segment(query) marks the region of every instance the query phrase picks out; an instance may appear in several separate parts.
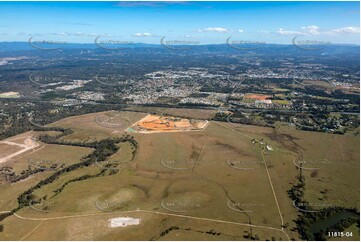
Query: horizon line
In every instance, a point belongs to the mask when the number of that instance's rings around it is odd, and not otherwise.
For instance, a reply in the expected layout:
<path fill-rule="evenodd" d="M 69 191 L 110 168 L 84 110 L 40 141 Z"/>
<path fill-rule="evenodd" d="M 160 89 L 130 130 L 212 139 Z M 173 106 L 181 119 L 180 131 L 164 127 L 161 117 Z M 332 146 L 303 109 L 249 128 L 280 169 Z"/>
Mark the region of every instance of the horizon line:
<path fill-rule="evenodd" d="M 267 43 L 261 42 L 259 43 L 246 43 L 242 44 L 243 45 L 296 45 L 292 43 Z M 224 43 L 218 43 L 200 44 L 196 44 L 190 45 L 192 44 L 176 45 L 177 46 L 199 46 L 218 45 L 230 45 L 226 42 Z M 97 43 L 93 42 L 87 42 L 83 43 L 79 42 L 65 42 L 61 43 L 55 43 L 53 44 L 63 45 L 72 44 L 87 45 L 91 44 L 92 45 L 97 45 Z M 153 43 L 135 42 L 137 43 L 121 44 L 116 44 L 119 45 L 124 45 L 122 46 L 133 45 L 141 44 L 148 45 L 156 45 L 163 46 L 163 44 L 161 43 Z M 360 46 L 360 43 L 326 43 L 322 45 L 347 45 Z M 0 45 L 2 43 L 25 43 L 30 45 L 29 41 L 0 41 Z M 237 45 L 241 45 L 241 44 L 234 44 Z M 321 45 L 323 44 L 318 44 Z"/>

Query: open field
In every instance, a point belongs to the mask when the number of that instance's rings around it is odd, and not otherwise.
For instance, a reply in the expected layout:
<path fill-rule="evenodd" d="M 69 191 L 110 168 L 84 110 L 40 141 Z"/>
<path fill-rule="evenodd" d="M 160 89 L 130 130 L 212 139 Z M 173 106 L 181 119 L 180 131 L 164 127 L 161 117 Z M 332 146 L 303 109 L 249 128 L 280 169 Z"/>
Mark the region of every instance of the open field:
<path fill-rule="evenodd" d="M 85 155 L 91 153 L 92 149 L 87 148 L 57 145 L 46 144 L 40 149 L 33 153 L 13 159 L 6 163 L 7 166 L 12 166 L 13 170 L 19 173 L 26 169 L 30 166 L 36 167 L 42 165 L 47 165 L 46 162 L 50 164 L 57 164 L 59 168 L 62 166 L 67 166 L 75 162 Z"/>
<path fill-rule="evenodd" d="M 109 137 L 120 136 L 125 133 L 126 128 L 130 127 L 132 124 L 146 116 L 146 114 L 142 113 L 126 112 L 110 111 L 112 112 L 95 113 L 73 117 L 67 118 L 54 123 L 48 126 L 70 128 L 75 132 L 67 137 L 63 140 L 73 140 L 78 141 L 87 140 L 87 141 L 103 139 Z"/>
<path fill-rule="evenodd" d="M 27 152 L 33 150 L 40 145 L 40 144 L 36 142 L 32 136 L 29 136 L 24 139 L 22 138 L 19 139 L 22 141 L 14 142 L 13 141 L 8 139 L 9 140 L 2 141 L 1 140 L 0 145 L 4 145 L 16 147 L 19 149 L 15 149 L 13 152 L 9 152 L 9 150 L 3 153 L 8 153 L 7 155 L 3 154 L 0 157 L 0 164 L 8 161 L 15 157 Z M 4 146 L 3 149 L 5 148 Z"/>
<path fill-rule="evenodd" d="M 0 159 L 3 159 L 8 156 L 20 150 L 22 149 L 19 146 L 15 145 L 8 144 L 4 143 L 0 143 Z"/>
<path fill-rule="evenodd" d="M 291 102 L 287 100 L 272 100 L 272 102 L 278 104 L 283 105 L 287 105 L 291 104 Z"/>
<path fill-rule="evenodd" d="M 332 88 L 332 86 L 329 82 L 321 80 L 304 80 L 303 83 L 307 85 L 323 88 L 327 89 L 328 88 Z"/>
<path fill-rule="evenodd" d="M 67 166 L 79 162 L 82 157 L 90 153 L 92 149 L 68 146 L 50 145 L 47 144 L 41 149 L 29 154 L 15 158 L 5 163 L 3 163 L 1 167 L 6 166 L 11 167 L 13 172 L 18 175 L 28 169 L 36 169 L 37 167 L 44 166 L 48 168 L 52 165 L 56 164 L 59 170 L 62 166 Z M 56 170 L 49 169 L 31 176 L 25 179 L 12 184 L 6 183 L 1 184 L 0 189 L 2 196 L 0 200 L 0 210 L 4 211 L 8 210 L 17 205 L 16 197 L 21 193 L 19 192 L 27 190 L 26 189 L 52 174 Z"/>
<path fill-rule="evenodd" d="M 157 132 L 145 134 L 128 132 L 135 137 L 138 145 L 133 158 L 134 148 L 127 142 L 117 145 L 120 149 L 104 161 L 62 174 L 58 179 L 36 190 L 33 194 L 36 198 L 48 197 L 44 202 L 33 207 L 26 206 L 0 223 L 4 225 L 4 232 L 0 234 L 0 240 L 154 240 L 245 240 L 251 236 L 263 240 L 270 239 L 284 240 L 299 239 L 298 233 L 291 230 L 299 213 L 287 193 L 294 183 L 299 172 L 295 164 L 326 159 L 332 162 L 323 165 L 316 173 L 304 170 L 306 186 L 305 196 L 307 200 L 358 208 L 357 195 L 360 188 L 354 184 L 358 178 L 359 136 L 326 134 L 301 131 L 282 125 L 275 129 L 218 122 L 210 122 L 201 129 L 184 132 Z M 132 125 L 142 125 L 148 129 L 189 129 L 190 123 L 182 119 L 176 120 L 145 113 L 125 112 L 103 112 L 64 119 L 48 126 L 70 128 L 75 132 L 61 139 L 68 141 L 86 141 L 120 136 Z M 79 162 L 84 155 L 91 153 L 93 149 L 59 145 L 46 144 L 44 148 L 22 159 L 7 164 L 18 172 L 26 167 L 27 158 L 38 160 L 60 160 L 67 166 Z M 50 175 L 51 170 L 30 176 L 25 180 L 0 187 L 0 193 L 7 195 L 0 203 L 3 212 L 14 208 L 18 194 Z M 68 183 L 78 177 L 97 174 L 109 163 L 116 164 L 116 173 Z M 109 219 L 127 217 L 140 219 L 140 224 L 111 228 Z M 54 191 L 67 184 L 58 195 Z M 340 186 L 349 188 L 340 191 Z M 173 227 L 168 233 L 161 233 Z M 166 119 L 170 127 L 163 123 Z M 273 150 L 265 149 L 266 145 Z"/>
<path fill-rule="evenodd" d="M 19 98 L 20 96 L 19 92 L 8 92 L 4 93 L 0 93 L 0 98 Z"/>
<path fill-rule="evenodd" d="M 359 136 L 351 135 L 334 135 L 330 134 L 301 131 L 296 132 L 290 128 L 283 127 L 280 131 L 286 135 L 290 135 L 294 137 L 295 141 L 299 146 L 302 151 L 302 156 L 298 158 L 296 164 L 303 163 L 304 168 L 316 168 L 314 169 L 304 169 L 303 173 L 306 183 L 306 191 L 305 196 L 308 201 L 315 203 L 322 203 L 336 206 L 355 207 L 359 209 L 359 202 L 360 192 L 359 181 L 360 179 L 359 174 L 360 166 L 359 159 L 360 155 L 359 146 L 360 148 Z M 340 187 L 347 187 L 347 189 L 340 189 Z"/>
<path fill-rule="evenodd" d="M 197 239 L 218 240 L 237 240 L 242 239 L 245 231 L 249 230 L 249 227 L 230 223 L 223 224 L 222 222 L 202 220 L 197 218 L 174 214 L 169 215 L 165 213 L 152 211 L 135 211 L 131 212 L 120 212 L 113 214 L 99 213 L 77 218 L 52 219 L 41 221 L 27 221 L 15 217 L 10 219 L 9 222 L 14 223 L 24 223 L 24 231 L 10 230 L 6 232 L 6 239 L 11 240 L 14 238 L 22 238 L 25 240 L 40 240 L 43 238 L 49 238 L 49 240 L 55 240 L 60 237 L 66 240 L 148 240 L 152 239 L 167 240 L 193 240 Z M 140 225 L 114 228 L 110 228 L 108 219 L 126 216 L 140 219 Z M 258 234 L 260 238 L 270 238 L 269 234 L 273 234 L 273 237 L 278 240 L 285 240 L 284 236 L 282 232 L 277 230 L 257 228 L 253 228 L 254 233 Z M 183 230 L 174 230 L 163 237 L 160 234 L 174 225 L 179 226 Z M 221 235 L 213 235 L 208 233 L 212 228 L 217 232 L 221 232 Z M 191 223 L 192 230 L 187 230 Z"/>

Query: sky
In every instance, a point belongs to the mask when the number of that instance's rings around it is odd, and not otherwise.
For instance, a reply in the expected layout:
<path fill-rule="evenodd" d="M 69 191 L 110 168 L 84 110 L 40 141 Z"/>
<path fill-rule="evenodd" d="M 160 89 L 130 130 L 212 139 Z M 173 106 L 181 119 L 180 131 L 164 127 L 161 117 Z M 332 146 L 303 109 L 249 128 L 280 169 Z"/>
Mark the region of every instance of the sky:
<path fill-rule="evenodd" d="M 228 41 L 241 42 L 254 42 L 288 44 L 292 44 L 292 39 L 317 41 L 330 43 L 359 44 L 360 40 L 360 2 L 0 2 L 0 42 L 7 41 L 28 41 L 32 36 L 32 41 L 62 41 L 72 43 L 88 43 L 114 41 L 160 44 L 161 41 L 169 43 L 173 41 L 179 41 L 183 43 L 206 44 L 224 44 Z"/>

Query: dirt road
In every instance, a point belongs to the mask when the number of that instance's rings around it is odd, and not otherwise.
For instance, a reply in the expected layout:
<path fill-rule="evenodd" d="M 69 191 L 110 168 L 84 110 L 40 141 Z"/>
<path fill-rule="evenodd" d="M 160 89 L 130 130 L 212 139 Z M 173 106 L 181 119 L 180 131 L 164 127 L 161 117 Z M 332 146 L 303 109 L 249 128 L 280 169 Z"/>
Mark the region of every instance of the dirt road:
<path fill-rule="evenodd" d="M 0 144 L 4 144 L 17 146 L 22 148 L 22 149 L 11 154 L 5 157 L 0 158 L 0 164 L 10 160 L 10 159 L 19 155 L 35 148 L 39 146 L 40 144 L 34 141 L 33 137 L 30 136 L 25 139 L 23 144 L 12 142 L 10 140 L 6 141 L 0 141 Z"/>

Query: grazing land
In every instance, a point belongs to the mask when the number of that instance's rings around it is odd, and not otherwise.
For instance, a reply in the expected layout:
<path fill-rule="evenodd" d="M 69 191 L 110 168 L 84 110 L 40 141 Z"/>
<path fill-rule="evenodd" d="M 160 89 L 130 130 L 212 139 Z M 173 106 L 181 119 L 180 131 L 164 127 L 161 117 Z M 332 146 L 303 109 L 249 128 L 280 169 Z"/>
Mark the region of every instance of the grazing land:
<path fill-rule="evenodd" d="M 0 241 L 276 241 L 360 241 L 360 34 L 359 1 L 290 2 L 216 1 L 152 1 L 96 2 L 0 2 L 1 21 L 0 28 Z"/>
<path fill-rule="evenodd" d="M 294 207 L 294 202 L 287 193 L 296 183 L 300 170 L 297 165 L 321 166 L 316 172 L 302 169 L 305 185 L 304 199 L 313 204 L 330 204 L 359 209 L 358 201 L 354 195 L 360 190 L 357 184 L 358 174 L 358 135 L 339 135 L 300 131 L 285 125 L 280 125 L 276 128 L 259 127 L 216 121 L 195 121 L 191 123 L 189 119 L 127 111 L 110 111 L 67 118 L 46 126 L 49 131 L 32 131 L 31 134 L 42 149 L 12 157 L 10 161 L 1 164 L 3 175 L 1 191 L 0 209 L 5 212 L 19 206 L 16 200 L 19 195 L 48 177 L 61 171 L 56 179 L 40 186 L 31 193 L 31 202 L 17 210 L 1 222 L 5 229 L 0 235 L 1 240 L 159 240 L 198 239 L 219 240 L 275 239 L 279 240 L 300 239 L 299 235 L 294 229 L 297 225 L 294 221 L 303 213 Z M 105 159 L 98 158 L 91 163 L 66 172 L 66 168 L 74 166 L 100 148 L 86 148 L 87 144 L 110 138 L 124 137 L 124 135 L 134 135 L 133 140 L 118 143 L 117 150 Z M 49 144 L 43 135 L 54 137 L 60 134 L 53 131 L 54 127 L 70 129 L 74 132 L 58 138 L 58 143 Z M 24 174 L 41 166 L 43 170 L 13 182 L 4 171 Z M 151 132 L 130 132 L 129 129 L 139 126 Z M 326 159 L 332 163 L 305 163 L 311 159 L 316 161 Z M 22 143 L 27 137 L 20 135 L 11 139 Z M 341 185 L 349 189 L 342 191 L 336 188 Z M 349 227 L 354 231 L 358 232 L 358 227 Z M 16 230 L 18 226 L 22 227 L 21 231 Z M 189 132 L 171 132 L 175 130 Z M 339 177 L 336 173 L 345 174 Z"/>

